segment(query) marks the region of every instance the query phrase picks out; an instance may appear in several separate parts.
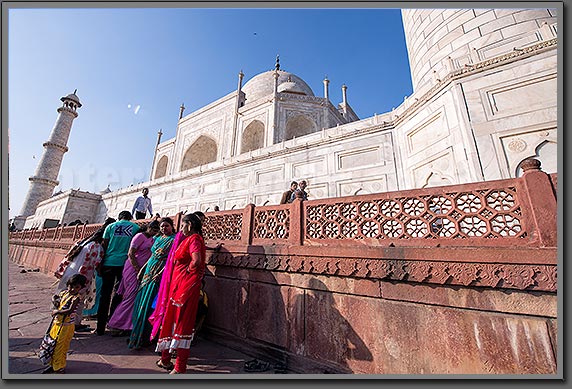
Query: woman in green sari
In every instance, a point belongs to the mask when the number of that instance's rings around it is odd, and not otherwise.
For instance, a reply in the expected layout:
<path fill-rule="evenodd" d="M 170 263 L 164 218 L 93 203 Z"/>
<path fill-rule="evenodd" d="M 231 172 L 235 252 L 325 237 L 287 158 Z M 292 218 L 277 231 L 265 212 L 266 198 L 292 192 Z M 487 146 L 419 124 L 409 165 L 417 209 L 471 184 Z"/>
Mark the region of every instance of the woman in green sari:
<path fill-rule="evenodd" d="M 175 236 L 173 222 L 171 218 L 165 217 L 160 220 L 160 229 L 161 235 L 157 236 L 151 249 L 152 254 L 150 258 L 139 273 L 140 285 L 134 304 L 133 317 L 132 316 L 133 326 L 128 345 L 128 347 L 137 349 L 150 344 L 149 340 L 152 327 L 148 320 L 149 317 L 153 311 L 152 305 L 157 294 L 162 274 L 170 248 L 173 242 Z"/>

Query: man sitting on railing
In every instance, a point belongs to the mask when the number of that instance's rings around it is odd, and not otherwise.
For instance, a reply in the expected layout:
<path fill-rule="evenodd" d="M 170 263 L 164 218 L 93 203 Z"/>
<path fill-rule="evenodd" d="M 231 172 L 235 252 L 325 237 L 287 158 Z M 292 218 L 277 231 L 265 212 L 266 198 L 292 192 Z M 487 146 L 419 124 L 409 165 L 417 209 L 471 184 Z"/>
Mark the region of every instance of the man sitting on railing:
<path fill-rule="evenodd" d="M 305 189 L 307 187 L 307 183 L 304 179 L 299 182 L 299 188 L 293 192 L 290 199 L 290 203 L 294 201 L 297 197 L 303 200 L 307 200 L 308 199 L 308 195 Z"/>
<path fill-rule="evenodd" d="M 284 204 L 291 203 L 292 194 L 296 191 L 298 187 L 298 183 L 296 181 L 292 181 L 290 187 L 290 189 L 284 192 L 281 199 L 280 204 Z"/>

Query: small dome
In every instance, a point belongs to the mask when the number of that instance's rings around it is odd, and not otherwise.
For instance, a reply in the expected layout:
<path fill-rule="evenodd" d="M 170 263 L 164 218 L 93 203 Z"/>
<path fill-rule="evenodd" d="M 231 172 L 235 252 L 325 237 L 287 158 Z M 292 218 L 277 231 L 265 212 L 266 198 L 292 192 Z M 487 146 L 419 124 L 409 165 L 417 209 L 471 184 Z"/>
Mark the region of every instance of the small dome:
<path fill-rule="evenodd" d="M 111 192 L 110 188 L 109 187 L 108 185 L 104 190 L 100 191 L 100 194 L 106 194 Z"/>
<path fill-rule="evenodd" d="M 296 83 L 294 82 L 289 81 L 283 83 L 278 86 L 278 92 L 282 92 L 299 94 L 306 95 L 306 91 Z"/>
<path fill-rule="evenodd" d="M 264 97 L 273 93 L 274 89 L 274 74 L 275 70 L 271 70 L 257 75 L 252 78 L 243 86 L 242 90 L 245 94 L 248 104 L 260 98 Z M 279 77 L 278 78 L 278 91 L 291 91 L 295 93 L 311 96 L 315 96 L 313 92 L 306 82 L 294 74 L 280 70 L 278 70 Z M 281 89 L 281 84 L 288 84 L 283 87 Z"/>
<path fill-rule="evenodd" d="M 78 97 L 75 93 L 71 93 L 66 96 L 61 98 L 61 101 L 67 100 L 71 100 L 75 102 L 79 108 L 80 107 L 83 106 L 82 105 Z"/>

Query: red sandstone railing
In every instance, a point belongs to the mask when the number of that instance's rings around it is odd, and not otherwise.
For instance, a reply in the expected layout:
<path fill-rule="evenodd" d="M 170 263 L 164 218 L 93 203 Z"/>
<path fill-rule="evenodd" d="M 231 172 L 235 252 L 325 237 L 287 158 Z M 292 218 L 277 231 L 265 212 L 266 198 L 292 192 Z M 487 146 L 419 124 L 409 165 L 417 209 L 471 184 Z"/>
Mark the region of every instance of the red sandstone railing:
<path fill-rule="evenodd" d="M 290 217 L 292 210 L 292 205 L 279 205 L 277 206 L 269 206 L 257 207 L 253 209 L 252 232 L 252 243 L 261 245 L 275 243 L 288 243 L 290 236 Z"/>
<path fill-rule="evenodd" d="M 498 246 L 556 247 L 556 196 L 557 174 L 547 175 L 539 170 L 539 161 L 529 160 L 523 164 L 524 176 L 519 178 L 412 190 L 307 201 L 296 200 L 293 204 L 256 207 L 251 203 L 242 210 L 232 210 L 207 213 L 203 230 L 206 240 L 249 245 L 321 245 L 416 246 Z M 73 242 L 88 236 L 99 228 L 100 224 L 93 224 L 42 230 L 28 230 L 10 233 L 10 240 L 48 240 Z M 178 228 L 183 215 L 179 214 L 174 217 Z M 150 220 L 137 220 L 142 224 Z"/>
<path fill-rule="evenodd" d="M 203 228 L 203 233 L 206 240 L 211 240 L 220 241 L 224 240 L 229 241 L 237 241 L 241 240 L 242 234 L 244 215 L 242 210 L 231 210 L 229 211 L 213 212 L 207 216 Z"/>
<path fill-rule="evenodd" d="M 530 232 L 528 216 L 523 210 L 526 201 L 521 198 L 522 185 L 509 181 L 496 181 L 479 184 L 472 184 L 470 190 L 463 185 L 388 193 L 355 197 L 349 197 L 308 202 L 304 204 L 304 242 L 310 244 L 361 241 L 368 244 L 382 243 L 398 245 L 420 245 L 445 242 L 449 245 L 519 245 L 526 241 Z"/>

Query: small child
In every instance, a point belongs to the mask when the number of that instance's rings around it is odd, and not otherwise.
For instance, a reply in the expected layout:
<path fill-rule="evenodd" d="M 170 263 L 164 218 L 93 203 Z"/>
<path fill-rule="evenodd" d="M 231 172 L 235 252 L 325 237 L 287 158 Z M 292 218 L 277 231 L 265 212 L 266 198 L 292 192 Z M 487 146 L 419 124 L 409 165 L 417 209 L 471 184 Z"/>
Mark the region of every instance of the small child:
<path fill-rule="evenodd" d="M 57 339 L 56 346 L 50 364 L 41 374 L 55 373 L 63 374 L 66 363 L 66 357 L 75 329 L 74 321 L 75 312 L 80 302 L 80 291 L 86 284 L 87 280 L 85 276 L 80 274 L 75 274 L 68 279 L 67 284 L 67 289 L 52 297 L 52 301 L 54 308 L 52 315 L 54 318 L 50 332 L 50 336 Z"/>

